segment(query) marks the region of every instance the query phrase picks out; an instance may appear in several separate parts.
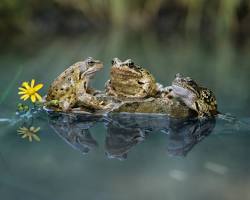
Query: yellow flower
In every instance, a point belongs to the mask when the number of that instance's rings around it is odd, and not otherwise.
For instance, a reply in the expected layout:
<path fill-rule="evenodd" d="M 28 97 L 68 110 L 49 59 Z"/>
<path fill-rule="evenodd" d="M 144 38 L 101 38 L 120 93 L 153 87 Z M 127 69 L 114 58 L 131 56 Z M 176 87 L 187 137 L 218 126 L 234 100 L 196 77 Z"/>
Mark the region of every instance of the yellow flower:
<path fill-rule="evenodd" d="M 30 84 L 30 86 L 28 82 L 24 82 L 22 83 L 22 87 L 17 88 L 21 91 L 18 92 L 19 95 L 23 95 L 19 98 L 22 99 L 25 101 L 30 98 L 33 103 L 37 101 L 38 99 L 38 101 L 42 101 L 42 97 L 36 92 L 39 91 L 43 86 L 43 84 L 37 84 L 35 87 L 35 81 L 36 80 L 32 79 Z"/>
<path fill-rule="evenodd" d="M 38 141 L 39 143 L 40 139 L 36 134 L 36 131 L 37 133 L 40 129 L 40 127 L 36 128 L 32 126 L 30 128 L 24 127 L 20 127 L 17 131 L 20 136 L 21 134 L 23 139 L 24 138 L 28 137 L 28 138 L 31 143 L 33 138 L 37 141 Z"/>

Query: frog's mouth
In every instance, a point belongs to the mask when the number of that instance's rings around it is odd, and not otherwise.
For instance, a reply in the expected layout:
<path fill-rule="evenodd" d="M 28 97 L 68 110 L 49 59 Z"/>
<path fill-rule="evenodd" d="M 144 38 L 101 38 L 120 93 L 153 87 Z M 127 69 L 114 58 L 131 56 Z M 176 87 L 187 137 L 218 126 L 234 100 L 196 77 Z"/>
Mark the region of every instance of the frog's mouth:
<path fill-rule="evenodd" d="M 99 71 L 103 68 L 103 64 L 99 61 L 100 62 L 96 62 L 95 65 L 94 65 L 87 70 L 85 71 L 87 72 L 83 73 L 83 76 L 87 76 L 90 77 L 94 76 L 95 73 Z"/>

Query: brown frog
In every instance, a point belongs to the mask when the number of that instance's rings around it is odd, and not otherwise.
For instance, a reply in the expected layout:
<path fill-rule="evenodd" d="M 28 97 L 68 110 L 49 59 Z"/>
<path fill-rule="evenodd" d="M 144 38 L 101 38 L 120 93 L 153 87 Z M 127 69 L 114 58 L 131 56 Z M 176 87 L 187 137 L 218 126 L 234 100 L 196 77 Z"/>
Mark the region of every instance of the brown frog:
<path fill-rule="evenodd" d="M 176 74 L 176 76 L 173 82 L 172 81 L 172 86 L 173 94 L 182 99 L 185 104 L 190 108 L 196 111 L 197 112 L 199 117 L 209 117 L 217 115 L 219 113 L 217 110 L 217 105 L 216 98 L 212 91 L 204 87 L 199 86 L 193 79 L 189 77 L 185 77 L 180 74 Z"/>
<path fill-rule="evenodd" d="M 155 79 L 151 73 L 150 73 L 145 69 L 137 65 L 130 59 L 127 60 L 123 62 L 117 58 L 112 59 L 111 76 L 110 80 L 106 83 L 106 91 L 107 95 L 113 96 L 124 99 L 135 98 L 143 98 L 153 96 L 155 96 L 157 92 L 157 85 Z"/>
<path fill-rule="evenodd" d="M 78 62 L 74 64 L 68 68 L 57 77 L 53 82 L 49 88 L 46 98 L 47 105 L 50 105 L 50 102 L 56 102 L 56 106 L 52 105 L 59 111 L 67 111 L 71 110 L 74 106 L 85 106 L 92 109 L 103 109 L 104 107 L 103 102 L 99 101 L 91 94 L 91 90 L 88 86 L 90 80 L 94 75 L 95 73 L 103 68 L 103 64 L 98 60 L 94 59 L 90 57 L 85 60 Z"/>

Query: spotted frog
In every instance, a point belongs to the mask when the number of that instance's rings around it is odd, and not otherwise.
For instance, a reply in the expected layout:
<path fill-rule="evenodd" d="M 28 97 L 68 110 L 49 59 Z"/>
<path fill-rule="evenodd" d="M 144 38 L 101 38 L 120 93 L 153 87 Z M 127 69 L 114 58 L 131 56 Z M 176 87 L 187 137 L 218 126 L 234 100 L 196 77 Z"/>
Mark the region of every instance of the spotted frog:
<path fill-rule="evenodd" d="M 182 99 L 187 106 L 197 112 L 199 117 L 209 117 L 217 115 L 219 113 L 217 110 L 217 105 L 216 98 L 213 92 L 207 88 L 203 87 L 200 87 L 192 78 L 188 77 L 184 77 L 184 76 L 180 74 L 176 74 L 176 76 L 173 82 L 172 81 L 172 86 L 173 94 Z"/>
<path fill-rule="evenodd" d="M 94 59 L 90 57 L 85 60 L 78 62 L 74 64 L 68 68 L 57 77 L 53 82 L 49 88 L 46 98 L 47 105 L 50 105 L 50 102 L 56 102 L 56 107 L 53 103 L 53 105 L 56 109 L 60 111 L 70 111 L 73 107 L 78 106 L 85 106 L 94 109 L 101 109 L 105 106 L 99 101 L 91 94 L 91 90 L 88 85 L 91 78 L 95 73 L 103 68 L 103 64 L 98 60 Z"/>
<path fill-rule="evenodd" d="M 106 83 L 106 91 L 107 95 L 114 96 L 120 98 L 143 98 L 153 96 L 157 93 L 157 85 L 155 79 L 152 74 L 145 69 L 137 65 L 130 59 L 127 60 L 123 62 L 119 59 L 117 58 L 112 59 L 111 76 L 110 80 Z"/>

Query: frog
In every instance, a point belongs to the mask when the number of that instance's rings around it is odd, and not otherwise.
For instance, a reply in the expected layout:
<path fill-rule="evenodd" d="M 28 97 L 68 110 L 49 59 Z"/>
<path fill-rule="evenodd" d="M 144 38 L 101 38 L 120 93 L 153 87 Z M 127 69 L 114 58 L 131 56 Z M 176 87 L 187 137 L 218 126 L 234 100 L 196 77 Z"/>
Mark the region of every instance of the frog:
<path fill-rule="evenodd" d="M 154 77 L 149 71 L 138 65 L 134 63 L 133 59 L 128 59 L 122 62 L 119 58 L 115 58 L 111 60 L 112 67 L 111 65 L 110 79 L 106 82 L 105 86 L 106 94 L 112 96 L 122 99 L 137 99 L 141 98 L 141 99 L 156 95 L 158 86 Z"/>
<path fill-rule="evenodd" d="M 85 106 L 92 109 L 103 109 L 105 106 L 102 101 L 99 101 L 93 94 L 94 90 L 89 87 L 90 79 L 94 76 L 96 72 L 100 71 L 103 67 L 102 62 L 91 57 L 88 57 L 87 59 L 75 63 L 69 67 L 64 71 L 53 81 L 48 90 L 46 98 L 46 104 L 48 107 L 52 106 L 55 110 L 67 112 L 72 110 L 72 108 L 76 107 Z"/>
<path fill-rule="evenodd" d="M 218 109 L 216 98 L 214 93 L 209 89 L 205 87 L 199 86 L 197 82 L 192 78 L 187 76 L 183 76 L 182 74 L 178 73 L 177 73 L 174 80 L 173 80 L 171 88 L 172 88 L 172 93 L 173 95 L 178 97 L 191 109 L 197 112 L 199 118 L 207 117 L 211 117 L 215 116 L 219 114 Z"/>

